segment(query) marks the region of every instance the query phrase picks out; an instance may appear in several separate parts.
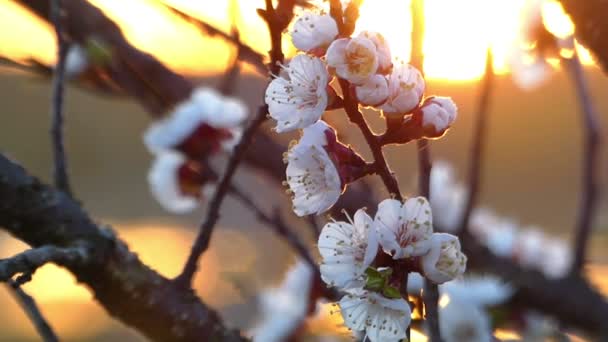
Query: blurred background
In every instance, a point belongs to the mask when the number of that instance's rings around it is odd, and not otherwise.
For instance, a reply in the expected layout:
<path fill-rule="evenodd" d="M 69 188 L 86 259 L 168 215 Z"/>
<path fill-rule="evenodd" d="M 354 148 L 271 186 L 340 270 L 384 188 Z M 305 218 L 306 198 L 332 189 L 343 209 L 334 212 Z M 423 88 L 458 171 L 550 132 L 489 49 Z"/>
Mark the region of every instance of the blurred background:
<path fill-rule="evenodd" d="M 428 77 L 427 93 L 453 97 L 459 107 L 459 118 L 446 137 L 432 144 L 432 157 L 451 163 L 463 182 L 469 155 L 473 114 L 475 110 L 488 45 L 494 53 L 497 77 L 491 101 L 481 200 L 484 206 L 525 226 L 533 226 L 566 240 L 571 240 L 579 193 L 582 134 L 579 105 L 567 73 L 560 68 L 558 59 L 548 61 L 553 66 L 546 79 L 531 89 L 518 87 L 510 72 L 509 61 L 520 24 L 523 0 L 426 0 L 425 71 Z M 151 120 L 141 107 L 129 100 L 98 96 L 70 86 L 67 95 L 67 145 L 71 177 L 76 195 L 95 219 L 112 225 L 146 263 L 168 277 L 176 275 L 182 267 L 205 208 L 188 215 L 176 216 L 163 211 L 149 193 L 146 177 L 152 157 L 142 145 L 142 134 Z M 263 228 L 247 210 L 229 197 L 209 251 L 204 256 L 196 285 L 201 298 L 221 312 L 229 324 L 246 328 L 254 322 L 254 295 L 262 289 L 278 282 L 293 258 L 285 244 Z M 196 28 L 180 20 L 155 0 L 90 0 L 120 25 L 130 42 L 160 59 L 174 70 L 197 80 L 198 84 L 217 85 L 234 52 L 223 40 L 203 36 Z M 49 139 L 50 81 L 27 73 L 0 67 L 0 152 L 8 154 L 44 181 L 50 179 L 51 157 Z M 77 285 L 71 275 L 54 266 L 44 266 L 24 288 L 37 299 L 54 328 L 67 341 L 140 341 L 138 334 L 111 319 L 93 299 L 88 290 Z M 56 41 L 50 28 L 11 0 L 0 0 L 0 55 L 14 59 L 33 58 L 53 65 Z M 234 19 L 244 42 L 263 54 L 269 47 L 265 25 L 254 10 L 264 5 L 262 0 L 241 0 L 236 6 L 229 1 L 174 1 L 165 1 L 228 32 Z M 408 60 L 410 27 L 409 0 L 367 0 L 362 7 L 358 30 L 369 29 L 381 32 L 390 42 L 395 55 Z M 6 290 L 0 286 L 0 341 L 34 341 L 39 340 L 29 321 Z M 605 245 L 608 227 L 608 202 L 603 197 L 599 206 L 593 243 L 591 276 L 608 293 Z M 608 80 L 583 47 L 578 48 L 594 100 L 604 123 L 608 122 Z M 244 168 L 235 179 L 267 209 L 285 200 L 277 197 L 278 185 Z M 416 153 L 414 145 L 388 148 L 389 159 L 405 189 L 415 192 Z M 245 65 L 235 90 L 253 110 L 261 104 L 267 78 Z M 338 126 L 344 140 L 362 147 L 360 133 L 346 122 L 341 112 L 331 112 L 330 120 Z M 0 232 L 0 258 L 11 256 L 27 247 Z M 558 8 L 548 8 L 555 13 L 554 29 L 569 29 Z M 367 115 L 377 130 L 383 127 L 377 113 Z M 319 329 L 336 329 L 338 322 L 330 322 Z M 300 235 L 313 242 L 304 225 Z M 602 156 L 602 171 L 607 170 L 605 149 Z M 295 51 L 286 35 L 286 51 Z"/>

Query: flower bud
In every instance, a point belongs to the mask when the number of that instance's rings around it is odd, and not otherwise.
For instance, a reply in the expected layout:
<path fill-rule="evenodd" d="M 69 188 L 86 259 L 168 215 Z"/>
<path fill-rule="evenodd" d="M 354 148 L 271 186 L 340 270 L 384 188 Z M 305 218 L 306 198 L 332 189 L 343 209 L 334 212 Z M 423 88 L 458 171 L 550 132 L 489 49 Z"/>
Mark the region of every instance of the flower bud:
<path fill-rule="evenodd" d="M 396 115 L 403 115 L 411 112 L 418 107 L 425 90 L 425 82 L 420 72 L 414 67 L 408 64 L 401 62 L 393 67 L 393 71 L 388 77 L 388 83 L 389 95 L 386 101 L 381 108 L 385 116 Z"/>
<path fill-rule="evenodd" d="M 378 106 L 385 102 L 388 96 L 388 83 L 386 77 L 382 75 L 376 74 L 371 77 L 368 81 L 361 85 L 355 88 L 356 97 L 361 104 L 368 106 Z"/>
<path fill-rule="evenodd" d="M 324 15 L 307 12 L 296 20 L 291 32 L 292 42 L 297 49 L 317 55 L 323 55 L 326 49 L 338 34 L 338 30 L 336 22 L 330 15 L 322 14 Z"/>
<path fill-rule="evenodd" d="M 453 235 L 444 233 L 434 233 L 431 237 L 431 247 L 428 253 L 421 257 L 422 269 L 425 277 L 435 283 L 440 284 L 450 281 L 462 275 L 466 268 L 467 257 L 462 253 L 460 243 L 457 237 Z"/>
<path fill-rule="evenodd" d="M 457 116 L 457 107 L 451 98 L 447 97 L 438 97 L 434 96 L 426 99 L 420 108 L 419 111 L 422 116 L 422 124 L 426 136 L 432 138 L 441 137 L 452 124 L 455 120 Z"/>
<path fill-rule="evenodd" d="M 384 74 L 390 72 L 390 68 L 392 67 L 392 60 L 390 48 L 388 43 L 384 37 L 380 33 L 376 32 L 367 31 L 363 31 L 357 36 L 362 37 L 369 39 L 373 42 L 376 47 L 378 57 L 379 67 L 378 72 Z"/>

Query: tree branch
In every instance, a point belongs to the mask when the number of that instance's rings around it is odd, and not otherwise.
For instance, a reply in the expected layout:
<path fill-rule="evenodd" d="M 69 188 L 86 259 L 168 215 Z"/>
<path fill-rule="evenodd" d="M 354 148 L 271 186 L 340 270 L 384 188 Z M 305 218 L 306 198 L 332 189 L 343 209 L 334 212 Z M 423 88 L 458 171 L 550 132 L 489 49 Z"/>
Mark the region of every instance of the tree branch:
<path fill-rule="evenodd" d="M 64 79 L 66 58 L 68 46 L 63 29 L 64 16 L 62 0 L 52 0 L 51 9 L 51 15 L 56 35 L 57 43 L 57 63 L 54 71 L 52 91 L 52 121 L 51 132 L 53 151 L 53 158 L 54 162 L 53 169 L 53 174 L 54 182 L 57 188 L 65 192 L 71 197 L 72 193 L 69 182 L 67 167 L 67 158 L 64 143 L 63 124 L 64 118 L 63 114 L 64 92 Z"/>
<path fill-rule="evenodd" d="M 191 291 L 176 288 L 171 280 L 167 279 L 143 264 L 110 229 L 97 226 L 76 201 L 65 194 L 39 182 L 14 162 L 0 154 L 0 226 L 17 238 L 35 248 L 47 245 L 53 245 L 63 248 L 79 247 L 89 250 L 89 257 L 84 264 L 68 262 L 62 264 L 82 283 L 90 288 L 96 299 L 112 316 L 139 331 L 150 339 L 156 341 L 246 341 L 239 333 L 226 328 L 217 313 L 208 307 Z"/>
<path fill-rule="evenodd" d="M 482 174 L 481 171 L 483 160 L 483 156 L 487 125 L 488 109 L 491 94 L 493 90 L 494 76 L 492 51 L 488 47 L 486 61 L 485 70 L 482 82 L 482 86 L 477 107 L 477 111 L 474 123 L 473 134 L 473 142 L 469 166 L 468 183 L 468 191 L 460 224 L 459 223 L 457 234 L 464 229 L 469 226 L 471 214 L 474 208 L 477 203 Z"/>
<path fill-rule="evenodd" d="M 588 0 L 582 1 L 578 0 L 560 0 L 564 8 L 568 12 L 576 27 L 576 37 L 588 48 L 593 52 L 604 72 L 608 72 L 608 41 L 606 37 L 608 34 L 608 21 L 605 20 L 605 14 L 608 13 L 608 2 L 601 0 Z"/>
<path fill-rule="evenodd" d="M 599 116 L 593 103 L 584 75 L 583 68 L 576 52 L 571 58 L 563 60 L 572 78 L 580 102 L 584 135 L 583 150 L 582 179 L 582 188 L 579 211 L 575 227 L 575 236 L 574 247 L 575 255 L 571 272 L 575 273 L 580 272 L 585 261 L 585 257 L 588 243 L 591 233 L 593 220 L 597 205 L 597 199 L 599 191 L 599 178 L 598 169 L 600 138 L 600 131 Z"/>
<path fill-rule="evenodd" d="M 55 263 L 59 265 L 66 264 L 81 264 L 87 260 L 88 254 L 84 248 L 73 247 L 69 248 L 61 248 L 54 246 L 49 245 L 27 250 L 8 259 L 0 259 L 0 281 L 3 282 L 9 281 L 15 275 L 19 273 L 34 273 L 36 269 L 48 263 Z"/>

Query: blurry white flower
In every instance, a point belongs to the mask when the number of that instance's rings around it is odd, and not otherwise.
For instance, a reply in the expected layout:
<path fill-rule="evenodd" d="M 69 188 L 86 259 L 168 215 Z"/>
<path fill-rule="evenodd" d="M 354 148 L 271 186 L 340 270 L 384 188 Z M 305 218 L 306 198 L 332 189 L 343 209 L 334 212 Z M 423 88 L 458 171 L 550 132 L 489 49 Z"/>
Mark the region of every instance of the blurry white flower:
<path fill-rule="evenodd" d="M 272 118 L 277 121 L 276 131 L 280 133 L 306 127 L 311 125 L 320 119 L 328 104 L 328 96 L 327 89 L 329 78 L 324 62 L 318 58 L 303 54 L 297 54 L 284 69 L 287 71 L 289 79 L 278 77 L 271 82 L 266 90 L 265 101 L 269 108 L 269 113 Z"/>
<path fill-rule="evenodd" d="M 334 68 L 336 73 L 339 77 L 347 80 L 353 84 L 358 85 L 365 83 L 369 78 L 377 72 L 379 63 L 376 46 L 371 40 L 363 37 L 357 37 L 352 39 L 344 38 L 336 40 L 329 46 L 326 57 L 328 66 Z"/>
<path fill-rule="evenodd" d="M 394 65 L 392 73 L 388 76 L 389 88 L 389 96 L 387 100 L 381 108 L 385 115 L 398 114 L 406 114 L 417 108 L 421 100 L 425 90 L 425 82 L 420 72 L 414 67 L 401 61 Z"/>
<path fill-rule="evenodd" d="M 421 261 L 423 273 L 426 278 L 436 283 L 441 284 L 454 279 L 462 275 L 466 268 L 467 257 L 462 253 L 460 243 L 457 236 L 445 233 L 433 233 L 431 239 L 431 247 L 428 253 L 422 256 Z"/>
<path fill-rule="evenodd" d="M 420 256 L 428 252 L 431 245 L 430 240 L 433 231 L 431 209 L 429 204 L 425 198 L 421 197 L 409 198 L 403 203 L 393 199 L 386 199 L 379 204 L 374 223 L 379 235 L 379 241 L 385 252 L 393 256 L 394 259 L 408 258 L 414 256 Z"/>
<path fill-rule="evenodd" d="M 447 232 L 453 232 L 459 226 L 463 214 L 466 195 L 466 190 L 462 185 L 456 182 L 451 166 L 444 162 L 438 161 L 433 163 L 430 179 L 430 204 L 432 209 L 435 226 Z"/>
<path fill-rule="evenodd" d="M 472 212 L 470 229 L 473 234 L 496 255 L 508 258 L 512 258 L 515 252 L 518 230 L 518 228 L 514 222 L 510 220 L 498 217 L 488 210 L 482 209 L 477 209 Z"/>
<path fill-rule="evenodd" d="M 335 204 L 343 190 L 343 185 L 336 167 L 330 158 L 325 148 L 327 144 L 326 131 L 333 130 L 322 121 L 304 129 L 302 139 L 286 153 L 287 166 L 286 173 L 287 183 L 293 195 L 293 210 L 299 216 L 304 216 L 312 214 L 321 214 L 330 208 Z"/>
<path fill-rule="evenodd" d="M 209 186 L 209 181 L 215 180 L 215 176 L 207 172 L 201 164 L 186 160 L 184 156 L 178 153 L 168 151 L 157 154 L 154 162 L 148 174 L 148 180 L 151 191 L 153 195 L 163 208 L 171 212 L 178 213 L 184 213 L 192 210 L 196 208 L 200 199 L 204 194 L 206 186 Z"/>
<path fill-rule="evenodd" d="M 258 298 L 261 316 L 256 326 L 253 331 L 253 340 L 261 342 L 281 342 L 288 339 L 306 317 L 308 310 L 313 278 L 313 271 L 309 264 L 302 260 L 298 260 L 295 265 L 291 267 L 281 285 L 277 288 L 270 289 L 263 292 Z"/>
<path fill-rule="evenodd" d="M 361 85 L 355 88 L 357 98 L 360 103 L 367 106 L 376 106 L 380 105 L 386 101 L 388 94 L 388 82 L 385 76 L 379 74 L 375 74 L 371 78 Z"/>
<path fill-rule="evenodd" d="M 543 245 L 543 257 L 540 262 L 539 266 L 544 275 L 550 278 L 558 279 L 567 275 L 572 265 L 573 259 L 572 251 L 567 244 L 560 240 L 547 238 Z"/>
<path fill-rule="evenodd" d="M 71 44 L 68 49 L 65 59 L 65 74 L 68 79 L 71 79 L 77 77 L 88 67 L 89 63 L 89 59 L 86 50 L 77 44 Z"/>
<path fill-rule="evenodd" d="M 461 301 L 450 298 L 449 302 L 445 306 L 440 306 L 439 313 L 439 326 L 442 339 L 446 342 L 492 342 L 492 331 L 489 318 L 485 312 L 480 308 L 465 301 Z"/>
<path fill-rule="evenodd" d="M 339 304 L 346 326 L 355 331 L 365 331 L 365 336 L 372 342 L 388 342 L 392 341 L 396 342 L 402 339 L 406 336 L 406 329 L 410 325 L 411 317 L 411 310 L 408 303 L 403 299 L 388 299 L 377 293 L 359 289 L 346 295 L 340 300 Z"/>
<path fill-rule="evenodd" d="M 154 153 L 165 150 L 172 149 L 179 150 L 193 159 L 200 159 L 205 157 L 210 153 L 216 152 L 221 148 L 229 150 L 234 146 L 235 140 L 239 139 L 242 130 L 241 124 L 247 116 L 248 111 L 245 105 L 237 99 L 225 97 L 210 88 L 201 87 L 194 90 L 189 99 L 179 104 L 169 116 L 152 124 L 144 135 L 144 141 L 149 150 Z"/>
<path fill-rule="evenodd" d="M 355 213 L 354 222 L 349 218 L 349 222 L 331 222 L 326 224 L 319 236 L 318 247 L 323 260 L 320 266 L 321 277 L 327 284 L 344 289 L 356 287 L 363 287 L 365 283 L 364 275 L 367 268 L 373 261 L 378 251 L 378 244 L 372 218 L 361 208 Z"/>
<path fill-rule="evenodd" d="M 546 239 L 537 228 L 521 230 L 518 234 L 517 240 L 514 253 L 517 261 L 523 266 L 528 268 L 537 269 L 542 262 L 544 257 L 543 252 L 544 244 Z"/>
<path fill-rule="evenodd" d="M 307 11 L 295 21 L 291 34 L 293 44 L 298 49 L 307 52 L 314 52 L 314 50 L 325 50 L 338 34 L 338 29 L 335 21 L 329 14 L 317 14 Z"/>
<path fill-rule="evenodd" d="M 422 124 L 428 137 L 437 137 L 443 135 L 446 130 L 453 124 L 457 116 L 457 107 L 451 98 L 447 97 L 442 97 L 434 96 L 426 99 L 420 107 L 420 111 L 422 116 Z"/>
<path fill-rule="evenodd" d="M 498 305 L 507 301 L 512 295 L 514 291 L 512 287 L 495 277 L 489 276 L 476 276 L 472 277 L 467 277 L 461 280 L 448 281 L 440 286 L 441 295 L 446 295 L 451 299 L 457 300 L 459 302 L 465 302 L 471 305 L 481 307 L 489 307 Z"/>
<path fill-rule="evenodd" d="M 362 37 L 369 39 L 373 42 L 376 47 L 378 58 L 379 68 L 378 72 L 384 73 L 389 72 L 392 65 L 392 59 L 391 54 L 390 47 L 387 40 L 380 33 L 376 32 L 367 31 L 363 31 L 357 36 Z"/>

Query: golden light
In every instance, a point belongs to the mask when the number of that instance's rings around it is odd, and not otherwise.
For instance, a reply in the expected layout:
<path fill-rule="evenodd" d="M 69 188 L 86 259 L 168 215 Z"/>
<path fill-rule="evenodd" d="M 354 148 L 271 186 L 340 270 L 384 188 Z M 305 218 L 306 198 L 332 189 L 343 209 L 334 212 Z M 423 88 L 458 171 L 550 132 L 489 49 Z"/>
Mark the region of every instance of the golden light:
<path fill-rule="evenodd" d="M 429 78 L 457 81 L 478 79 L 483 72 L 487 47 L 491 46 L 494 56 L 495 70 L 500 74 L 508 71 L 507 59 L 517 36 L 521 10 L 526 0 L 425 0 L 426 37 L 424 42 L 425 72 Z M 180 20 L 163 6 L 148 0 L 90 0 L 94 5 L 98 6 L 111 18 L 118 22 L 129 40 L 135 45 L 151 53 L 178 71 L 205 74 L 222 72 L 227 66 L 234 50 L 221 40 L 203 35 L 194 26 Z M 11 1 L 0 2 L 0 23 L 12 29 L 0 31 L 0 54 L 17 58 L 35 57 L 45 62 L 53 61 L 55 52 L 54 37 L 48 26 Z M 391 44 L 393 55 L 409 61 L 411 22 L 409 1 L 396 0 L 370 1 L 363 1 L 357 31 L 368 29 L 381 32 Z M 255 9 L 263 6 L 263 0 L 238 1 L 240 12 L 237 22 L 243 41 L 261 53 L 265 53 L 270 48 L 265 25 L 256 13 Z M 230 1 L 198 2 L 187 0 L 166 0 L 167 3 L 204 20 L 228 32 L 231 24 Z M 543 16 L 548 28 L 557 35 L 566 35 L 574 29 L 558 2 L 550 2 L 543 6 Z M 579 55 L 585 64 L 592 64 L 589 52 L 578 47 Z M 289 39 L 284 39 L 286 51 L 291 51 Z"/>
<path fill-rule="evenodd" d="M 513 331 L 501 329 L 497 329 L 494 334 L 494 337 L 500 340 L 512 340 L 516 341 L 521 340 L 521 335 Z"/>
<path fill-rule="evenodd" d="M 570 37 L 574 34 L 574 24 L 564 10 L 560 2 L 554 1 L 544 1 L 542 7 L 542 12 L 543 22 L 548 31 L 557 37 L 563 39 Z"/>

